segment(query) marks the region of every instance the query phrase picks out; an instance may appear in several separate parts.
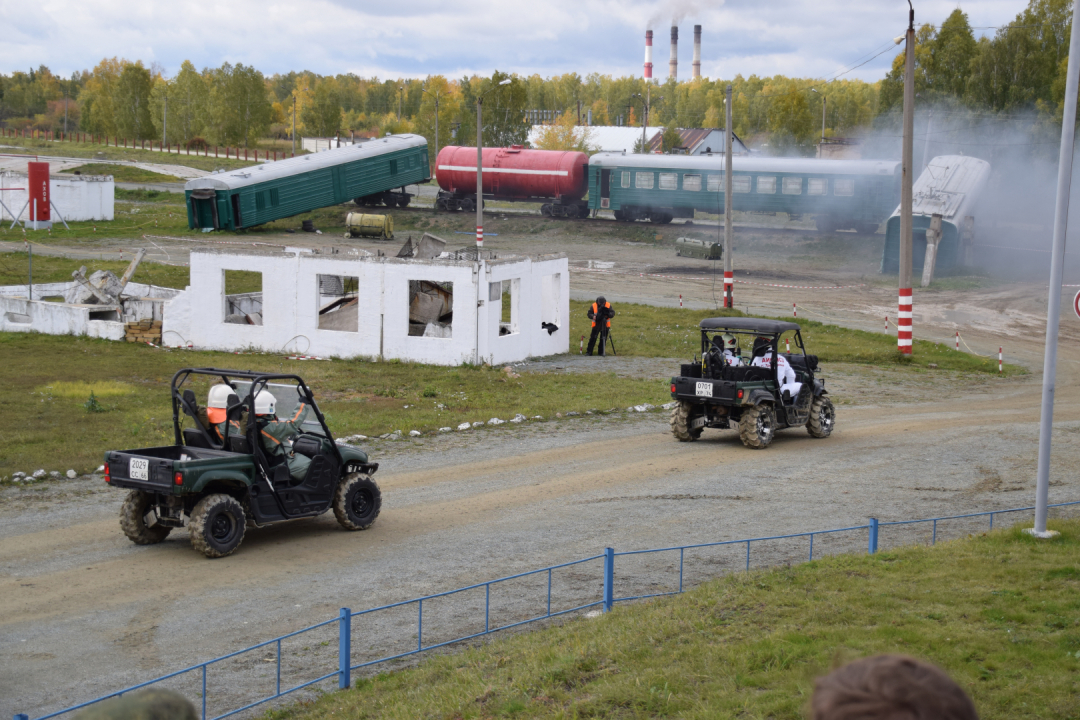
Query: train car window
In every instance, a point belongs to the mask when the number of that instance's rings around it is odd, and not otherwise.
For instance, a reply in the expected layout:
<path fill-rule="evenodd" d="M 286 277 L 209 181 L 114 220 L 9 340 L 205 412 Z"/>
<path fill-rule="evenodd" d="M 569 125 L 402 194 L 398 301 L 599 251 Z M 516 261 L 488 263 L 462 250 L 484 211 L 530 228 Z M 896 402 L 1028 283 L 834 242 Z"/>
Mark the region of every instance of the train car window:
<path fill-rule="evenodd" d="M 854 179 L 837 179 L 833 181 L 834 196 L 854 196 Z"/>
<path fill-rule="evenodd" d="M 733 183 L 733 193 L 751 193 L 751 176 L 742 176 L 734 175 L 732 179 Z"/>
<path fill-rule="evenodd" d="M 256 209 L 260 211 L 265 210 L 266 206 L 265 193 L 261 191 L 255 193 Z"/>
<path fill-rule="evenodd" d="M 275 188 L 271 188 L 269 192 L 270 199 L 270 203 L 272 207 L 277 207 L 279 203 L 279 189 Z"/>
<path fill-rule="evenodd" d="M 659 189 L 670 190 L 678 190 L 678 177 L 677 173 L 659 173 Z"/>
<path fill-rule="evenodd" d="M 641 171 L 635 173 L 635 187 L 639 189 L 652 189 L 654 186 L 654 172 L 639 172 Z"/>
<path fill-rule="evenodd" d="M 824 178 L 808 178 L 807 194 L 813 196 L 822 196 L 827 195 L 828 187 L 828 180 Z"/>
<path fill-rule="evenodd" d="M 398 172 L 398 163 L 396 159 L 394 159 L 389 161 L 390 171 L 390 175 L 396 175 Z"/>
<path fill-rule="evenodd" d="M 782 193 L 790 195 L 800 195 L 802 192 L 802 178 L 792 177 L 784 177 L 782 180 Z"/>
<path fill-rule="evenodd" d="M 776 176 L 757 176 L 757 194 L 775 194 L 776 190 Z"/>
<path fill-rule="evenodd" d="M 718 175 L 707 175 L 707 192 L 719 192 L 722 190 L 723 174 Z"/>
<path fill-rule="evenodd" d="M 630 188 L 630 177 L 631 173 L 628 171 L 622 171 L 621 174 L 621 188 Z"/>
<path fill-rule="evenodd" d="M 683 191 L 700 191 L 702 186 L 701 181 L 701 175 L 691 174 L 687 174 L 683 176 Z"/>

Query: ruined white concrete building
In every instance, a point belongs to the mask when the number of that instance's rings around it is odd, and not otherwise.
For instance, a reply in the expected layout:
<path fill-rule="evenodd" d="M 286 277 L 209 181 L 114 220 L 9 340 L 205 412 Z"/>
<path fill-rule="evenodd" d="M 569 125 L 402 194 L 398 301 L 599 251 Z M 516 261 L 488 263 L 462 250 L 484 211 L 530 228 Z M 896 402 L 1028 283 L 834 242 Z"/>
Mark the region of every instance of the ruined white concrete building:
<path fill-rule="evenodd" d="M 59 335 L 83 335 L 121 341 L 125 336 L 125 323 L 147 319 L 161 320 L 167 301 L 181 293 L 177 290 L 131 282 L 124 288 L 124 296 L 119 302 L 111 304 L 87 304 L 66 302 L 79 284 L 74 281 L 60 283 L 34 284 L 32 298 L 28 297 L 28 285 L 0 286 L 0 332 L 36 332 Z"/>
<path fill-rule="evenodd" d="M 566 255 L 492 257 L 488 252 L 468 259 L 468 252 L 446 253 L 435 259 L 377 257 L 361 254 L 197 250 L 191 254 L 191 285 L 164 305 L 162 344 L 221 350 L 251 349 L 309 355 L 393 359 L 443 365 L 486 362 L 496 364 L 569 351 L 569 276 Z M 229 292 L 230 273 L 246 273 L 244 292 Z"/>

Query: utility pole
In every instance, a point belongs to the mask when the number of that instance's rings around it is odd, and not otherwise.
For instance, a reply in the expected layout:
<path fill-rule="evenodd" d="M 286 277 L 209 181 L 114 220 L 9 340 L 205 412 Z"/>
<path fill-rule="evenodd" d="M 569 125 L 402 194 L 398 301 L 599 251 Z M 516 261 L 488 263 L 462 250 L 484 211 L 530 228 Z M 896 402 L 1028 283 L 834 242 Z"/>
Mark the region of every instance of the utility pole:
<path fill-rule="evenodd" d="M 733 266 L 731 252 L 733 234 L 732 213 L 732 177 L 733 159 L 732 102 L 732 86 L 728 83 L 725 93 L 725 133 L 724 208 L 725 212 L 724 223 L 724 308 L 733 308 Z"/>
<path fill-rule="evenodd" d="M 899 352 L 906 355 L 912 355 L 912 254 L 913 158 L 914 98 L 914 52 L 915 36 L 913 7 L 909 1 L 909 26 L 906 33 L 904 90 L 902 168 L 902 192 L 900 214 L 899 266 L 898 347 Z"/>
<path fill-rule="evenodd" d="M 168 101 L 167 88 L 167 84 L 166 87 L 164 98 L 163 125 L 163 138 L 162 142 L 164 145 L 167 141 L 167 99 Z"/>
<path fill-rule="evenodd" d="M 483 194 L 482 171 L 482 152 L 483 148 L 482 137 L 482 123 L 481 119 L 482 103 L 486 94 L 501 86 L 511 82 L 511 78 L 506 78 L 479 95 L 477 99 L 477 180 L 476 203 L 476 239 L 479 261 L 479 252 L 483 247 Z"/>
<path fill-rule="evenodd" d="M 292 155 L 295 156 L 296 146 L 295 140 L 296 120 L 296 94 L 294 89 L 293 96 L 292 123 L 291 141 L 292 143 Z"/>
<path fill-rule="evenodd" d="M 65 113 L 64 120 L 64 134 L 66 137 L 68 130 L 68 103 L 66 89 L 65 87 L 64 94 Z"/>
<path fill-rule="evenodd" d="M 399 121 L 401 120 L 402 110 L 402 105 L 404 86 L 399 86 L 399 107 L 397 117 Z"/>
<path fill-rule="evenodd" d="M 822 117 L 822 121 L 821 142 L 824 143 L 825 141 L 826 115 L 827 99 L 826 95 L 822 94 L 823 108 Z"/>
<path fill-rule="evenodd" d="M 1061 300 L 1064 257 L 1073 164 L 1077 97 L 1080 80 L 1080 23 L 1074 10 L 1066 82 L 1060 150 L 1049 290 L 1038 453 L 1035 520 L 1034 527 L 1026 531 L 1036 537 L 1046 539 L 1058 534 L 1047 529 L 1049 473 Z"/>
<path fill-rule="evenodd" d="M 421 87 L 422 92 L 431 96 L 434 98 L 435 106 L 435 147 L 436 165 L 439 148 L 439 108 L 440 94 L 438 90 L 434 93 L 423 87 Z"/>

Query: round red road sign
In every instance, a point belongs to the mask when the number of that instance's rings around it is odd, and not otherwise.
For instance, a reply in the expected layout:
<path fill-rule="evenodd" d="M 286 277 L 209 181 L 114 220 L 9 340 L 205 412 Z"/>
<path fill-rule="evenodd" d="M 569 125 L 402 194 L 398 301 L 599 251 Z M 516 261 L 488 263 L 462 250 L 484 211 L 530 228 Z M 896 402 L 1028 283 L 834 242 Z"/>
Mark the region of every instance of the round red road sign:
<path fill-rule="evenodd" d="M 1074 311 L 1079 318 L 1080 316 L 1080 290 L 1074 298 L 1073 307 L 1074 305 Z"/>

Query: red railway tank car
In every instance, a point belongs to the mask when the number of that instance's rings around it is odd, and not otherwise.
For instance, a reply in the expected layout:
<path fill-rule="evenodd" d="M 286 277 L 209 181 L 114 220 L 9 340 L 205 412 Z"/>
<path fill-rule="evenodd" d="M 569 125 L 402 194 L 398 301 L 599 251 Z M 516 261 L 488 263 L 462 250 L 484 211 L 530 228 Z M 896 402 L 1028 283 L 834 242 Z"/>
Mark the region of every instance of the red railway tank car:
<path fill-rule="evenodd" d="M 589 210 L 587 201 L 583 200 L 588 190 L 588 156 L 582 152 L 535 150 L 516 145 L 506 148 L 484 148 L 482 156 L 483 198 L 490 201 L 518 201 L 541 202 L 541 214 L 558 217 L 586 217 Z M 473 211 L 476 207 L 476 173 L 477 151 L 475 147 L 448 146 L 441 149 L 436 160 L 436 175 L 440 188 L 436 201 L 436 209 L 454 211 Z"/>

